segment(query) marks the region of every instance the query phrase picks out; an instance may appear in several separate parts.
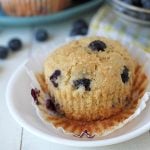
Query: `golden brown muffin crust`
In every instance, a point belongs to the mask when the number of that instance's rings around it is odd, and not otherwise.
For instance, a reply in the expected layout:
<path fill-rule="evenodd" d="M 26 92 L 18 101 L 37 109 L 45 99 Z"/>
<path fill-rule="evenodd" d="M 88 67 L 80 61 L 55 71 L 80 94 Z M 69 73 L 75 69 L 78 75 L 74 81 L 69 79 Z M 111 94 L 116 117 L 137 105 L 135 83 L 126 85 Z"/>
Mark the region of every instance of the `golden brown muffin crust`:
<path fill-rule="evenodd" d="M 44 71 L 46 82 L 48 86 L 51 95 L 55 97 L 56 101 L 60 106 L 61 110 L 65 113 L 65 116 L 71 119 L 88 121 L 107 118 L 121 111 L 130 100 L 130 96 L 134 74 L 134 62 L 124 47 L 116 41 L 100 37 L 87 37 L 76 41 L 71 42 L 59 48 L 51 54 L 47 58 L 44 65 Z M 88 46 L 93 40 L 98 40 L 103 41 L 106 45 L 105 51 L 92 51 Z M 73 82 L 80 79 L 86 79 L 90 80 L 90 90 L 86 90 L 84 86 L 80 85 L 77 89 Z M 56 81 L 58 85 L 56 88 L 50 79 L 56 70 L 60 70 L 60 74 Z M 122 80 L 121 75 L 125 67 L 130 71 L 128 73 L 129 79 L 125 84 Z"/>

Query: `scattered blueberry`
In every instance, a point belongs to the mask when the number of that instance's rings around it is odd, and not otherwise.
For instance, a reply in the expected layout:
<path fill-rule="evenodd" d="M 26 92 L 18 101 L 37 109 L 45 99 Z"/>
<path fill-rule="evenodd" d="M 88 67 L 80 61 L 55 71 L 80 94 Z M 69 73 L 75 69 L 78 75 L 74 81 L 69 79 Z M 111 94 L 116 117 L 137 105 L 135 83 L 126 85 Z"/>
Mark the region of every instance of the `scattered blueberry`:
<path fill-rule="evenodd" d="M 77 19 L 79 20 L 76 20 L 73 24 L 70 34 L 70 36 L 82 35 L 86 35 L 88 31 L 88 24 L 84 21 L 86 20 L 81 19 Z"/>
<path fill-rule="evenodd" d="M 150 0 L 141 0 L 141 2 L 143 6 L 143 8 L 150 9 Z"/>
<path fill-rule="evenodd" d="M 92 50 L 95 51 L 104 51 L 105 47 L 106 49 L 106 44 L 103 42 L 99 40 L 96 40 L 92 42 L 87 46 Z"/>
<path fill-rule="evenodd" d="M 121 0 L 121 1 L 131 5 L 144 8 L 149 9 L 150 9 L 150 0 Z"/>
<path fill-rule="evenodd" d="M 15 39 L 11 39 L 8 43 L 8 47 L 13 51 L 17 51 L 21 49 L 22 47 L 22 43 L 20 39 L 14 38 Z"/>
<path fill-rule="evenodd" d="M 50 79 L 52 83 L 54 86 L 54 87 L 58 87 L 58 83 L 56 81 L 61 74 L 61 71 L 59 70 L 55 70 L 54 72 L 50 77 Z"/>
<path fill-rule="evenodd" d="M 121 78 L 123 83 L 124 83 L 128 82 L 129 78 L 129 70 L 125 65 L 122 73 L 121 76 Z"/>
<path fill-rule="evenodd" d="M 81 28 L 83 29 L 72 29 L 70 33 L 70 36 L 85 35 L 86 35 L 88 30 L 85 28 Z"/>
<path fill-rule="evenodd" d="M 39 90 L 35 88 L 36 89 L 31 89 L 31 94 L 33 98 L 35 103 L 38 105 L 40 104 L 38 100 L 38 95 L 39 97 L 40 91 Z"/>
<path fill-rule="evenodd" d="M 149 20 L 150 20 L 150 16 L 149 15 L 149 19 L 148 18 L 148 16 L 147 15 L 143 13 L 139 13 L 138 16 L 140 19 L 144 20 Z"/>
<path fill-rule="evenodd" d="M 50 98 L 46 100 L 46 107 L 47 109 L 52 111 L 56 111 L 56 108 L 54 103 L 54 99 L 55 98 L 51 97 Z"/>
<path fill-rule="evenodd" d="M 86 91 L 90 91 L 91 90 L 90 86 L 91 80 L 86 78 L 81 78 L 83 79 L 74 80 L 73 83 L 75 88 L 77 89 L 81 86 L 84 86 Z"/>
<path fill-rule="evenodd" d="M 35 36 L 36 40 L 40 42 L 43 42 L 47 40 L 49 36 L 46 30 L 42 29 L 40 29 L 36 32 Z"/>
<path fill-rule="evenodd" d="M 142 4 L 150 0 L 141 0 L 141 2 Z"/>
<path fill-rule="evenodd" d="M 76 20 L 73 24 L 73 28 L 79 29 L 80 28 L 88 28 L 88 26 L 86 22 L 84 21 L 86 20 L 80 19 Z"/>
<path fill-rule="evenodd" d="M 142 6 L 141 0 L 132 0 L 132 4 L 135 6 L 139 7 L 143 7 Z"/>
<path fill-rule="evenodd" d="M 8 48 L 1 46 L 0 47 L 0 59 L 3 59 L 7 58 L 9 50 L 8 49 Z"/>
<path fill-rule="evenodd" d="M 121 1 L 131 5 L 132 4 L 132 0 L 121 0 Z"/>

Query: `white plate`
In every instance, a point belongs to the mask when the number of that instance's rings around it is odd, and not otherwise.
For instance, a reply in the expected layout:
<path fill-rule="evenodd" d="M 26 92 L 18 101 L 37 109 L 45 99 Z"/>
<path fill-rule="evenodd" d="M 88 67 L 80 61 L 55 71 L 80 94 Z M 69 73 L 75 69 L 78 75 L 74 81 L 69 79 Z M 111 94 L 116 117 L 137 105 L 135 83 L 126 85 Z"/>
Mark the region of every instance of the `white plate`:
<path fill-rule="evenodd" d="M 6 95 L 7 100 L 7 104 L 10 112 L 16 121 L 23 127 L 30 132 L 46 140 L 57 143 L 67 145 L 81 147 L 94 147 L 101 146 L 110 145 L 126 141 L 136 137 L 142 134 L 150 129 L 150 101 L 148 102 L 145 110 L 135 119 L 122 128 L 105 137 L 99 137 L 91 139 L 83 138 L 79 138 L 64 134 L 58 131 L 49 125 L 44 124 L 39 118 L 36 113 L 36 111 L 32 104 L 32 99 L 30 95 L 30 80 L 27 74 L 23 63 L 15 72 L 11 78 L 8 84 Z"/>

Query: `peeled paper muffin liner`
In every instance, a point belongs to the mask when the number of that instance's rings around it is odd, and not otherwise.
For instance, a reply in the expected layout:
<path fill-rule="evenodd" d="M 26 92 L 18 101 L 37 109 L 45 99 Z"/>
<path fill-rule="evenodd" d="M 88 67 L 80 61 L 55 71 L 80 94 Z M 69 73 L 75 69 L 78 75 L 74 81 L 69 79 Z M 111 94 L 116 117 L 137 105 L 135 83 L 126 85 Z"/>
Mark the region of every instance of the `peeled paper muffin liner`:
<path fill-rule="evenodd" d="M 4 11 L 8 14 L 14 16 L 27 16 L 44 15 L 50 13 L 58 12 L 59 11 L 69 6 L 70 4 L 70 0 L 38 0 L 1 0 L 1 4 Z"/>
<path fill-rule="evenodd" d="M 140 49 L 136 48 L 132 45 L 128 45 L 128 50 L 132 57 L 136 60 L 137 64 L 135 71 L 135 77 L 133 85 L 131 100 L 132 102 L 120 113 L 107 119 L 88 122 L 78 121 L 68 119 L 63 116 L 58 115 L 53 112 L 54 111 L 49 111 L 46 107 L 46 105 L 45 100 L 49 98 L 48 93 L 48 91 L 44 80 L 43 71 L 43 67 L 45 58 L 48 56 L 49 52 L 45 52 L 45 54 L 38 54 L 30 58 L 27 62 L 25 66 L 28 74 L 31 80 L 31 90 L 32 88 L 35 95 L 34 102 L 35 103 L 33 103 L 36 109 L 38 115 L 44 123 L 48 123 L 48 124 L 53 126 L 56 129 L 60 131 L 60 130 L 67 134 L 72 134 L 73 136 L 80 137 L 85 137 L 92 138 L 95 136 L 104 136 L 109 134 L 122 127 L 139 115 L 143 111 L 146 106 L 146 102 L 149 100 L 150 96 L 150 84 L 149 80 L 150 74 L 150 70 L 149 66 L 150 62 L 149 57 Z"/>

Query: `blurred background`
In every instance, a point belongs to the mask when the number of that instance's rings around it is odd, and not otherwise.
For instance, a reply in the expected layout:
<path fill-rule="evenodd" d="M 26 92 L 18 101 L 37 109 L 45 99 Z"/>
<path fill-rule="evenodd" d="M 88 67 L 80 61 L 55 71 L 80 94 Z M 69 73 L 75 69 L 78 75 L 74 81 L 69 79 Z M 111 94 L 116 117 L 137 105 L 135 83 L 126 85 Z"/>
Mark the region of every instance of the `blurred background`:
<path fill-rule="evenodd" d="M 86 0 L 20 0 L 1 0 L 0 3 L 1 6 L 0 11 L 0 60 L 2 64 L 7 60 L 13 57 L 18 58 L 16 52 L 27 49 L 28 53 L 38 52 L 46 49 L 48 50 L 49 44 L 54 43 L 59 43 L 59 41 L 64 40 L 68 38 L 77 36 L 96 35 L 104 36 L 116 39 L 123 40 L 124 42 L 128 42 L 133 43 L 148 53 L 150 50 L 150 41 L 149 43 L 150 35 L 150 0 Z"/>
<path fill-rule="evenodd" d="M 23 139 L 23 131 L 26 137 L 33 138 L 30 134 L 25 131 L 13 120 L 8 112 L 6 105 L 5 98 L 6 84 L 16 68 L 28 58 L 37 53 L 41 53 L 45 51 L 49 51 L 53 46 L 57 45 L 77 36 L 96 35 L 103 36 L 115 39 L 126 44 L 130 44 L 144 51 L 149 55 L 150 51 L 150 0 L 0 0 L 0 133 L 4 136 L 0 136 L 0 145 L 0 149 L 5 150 L 14 150 L 18 149 Z M 30 149 L 24 142 L 23 145 L 28 150 L 35 147 L 30 145 Z M 29 145 L 29 141 L 26 141 Z"/>

